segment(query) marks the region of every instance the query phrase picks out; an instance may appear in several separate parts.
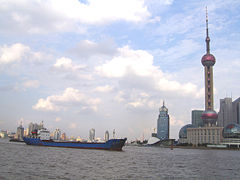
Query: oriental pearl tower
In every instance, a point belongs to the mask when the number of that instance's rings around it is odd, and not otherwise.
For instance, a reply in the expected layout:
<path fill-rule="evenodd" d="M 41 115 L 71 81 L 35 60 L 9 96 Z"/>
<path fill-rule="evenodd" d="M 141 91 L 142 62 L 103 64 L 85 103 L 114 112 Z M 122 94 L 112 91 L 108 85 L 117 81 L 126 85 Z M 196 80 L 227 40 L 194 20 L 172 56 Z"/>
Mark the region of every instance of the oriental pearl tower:
<path fill-rule="evenodd" d="M 207 6 L 206 9 L 206 40 L 205 38 L 206 44 L 206 54 L 202 57 L 201 61 L 203 66 L 204 66 L 205 82 L 205 110 L 202 114 L 202 119 L 205 126 L 216 126 L 216 122 L 218 117 L 217 113 L 214 110 L 213 89 L 213 67 L 216 61 L 214 56 L 211 54 L 210 53 L 210 40 L 208 32 L 208 19 Z"/>

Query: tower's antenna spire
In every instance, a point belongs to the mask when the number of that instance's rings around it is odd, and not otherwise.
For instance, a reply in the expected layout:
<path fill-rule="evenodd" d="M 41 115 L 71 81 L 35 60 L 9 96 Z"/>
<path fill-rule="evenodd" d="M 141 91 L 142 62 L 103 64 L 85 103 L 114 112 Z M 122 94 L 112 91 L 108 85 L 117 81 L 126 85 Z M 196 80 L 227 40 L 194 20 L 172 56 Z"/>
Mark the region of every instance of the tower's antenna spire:
<path fill-rule="evenodd" d="M 208 18 L 207 5 L 206 8 L 206 41 L 205 39 L 206 43 L 206 47 L 207 53 L 210 53 L 210 42 L 209 44 L 210 40 L 208 30 Z"/>

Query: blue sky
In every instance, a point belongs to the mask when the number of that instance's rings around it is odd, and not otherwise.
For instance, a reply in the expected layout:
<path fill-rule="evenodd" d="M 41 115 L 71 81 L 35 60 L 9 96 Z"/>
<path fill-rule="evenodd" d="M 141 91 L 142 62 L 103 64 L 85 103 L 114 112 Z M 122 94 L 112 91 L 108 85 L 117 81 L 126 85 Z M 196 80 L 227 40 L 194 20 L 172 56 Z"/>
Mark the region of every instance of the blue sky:
<path fill-rule="evenodd" d="M 228 96 L 232 96 L 233 100 L 239 97 L 240 88 L 238 84 L 240 73 L 240 42 L 239 23 L 240 15 L 240 2 L 236 0 L 223 1 L 217 0 L 207 1 L 145 0 L 87 0 L 83 1 L 71 0 L 33 0 L 29 1 L 3 0 L 0 4 L 0 99 L 0 129 L 15 130 L 21 120 L 26 128 L 30 122 L 38 122 L 44 121 L 45 126 L 52 130 L 59 128 L 68 135 L 72 135 L 87 138 L 89 129 L 95 128 L 97 136 L 102 138 L 107 129 L 110 133 L 115 128 L 117 137 L 127 137 L 131 139 L 140 138 L 144 135 L 147 139 L 157 125 L 158 111 L 164 99 L 170 115 L 170 138 L 178 138 L 178 131 L 182 126 L 191 122 L 191 109 L 204 109 L 204 96 L 203 67 L 201 63 L 201 58 L 205 53 L 205 6 L 208 6 L 210 42 L 211 53 L 217 58 L 214 68 L 215 105 L 216 112 L 219 108 L 219 99 Z"/>

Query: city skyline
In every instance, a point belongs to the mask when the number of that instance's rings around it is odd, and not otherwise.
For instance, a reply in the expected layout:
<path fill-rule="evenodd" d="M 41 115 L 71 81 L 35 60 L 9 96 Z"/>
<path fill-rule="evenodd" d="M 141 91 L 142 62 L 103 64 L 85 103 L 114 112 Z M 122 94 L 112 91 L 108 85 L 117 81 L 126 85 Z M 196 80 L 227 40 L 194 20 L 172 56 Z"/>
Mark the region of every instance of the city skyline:
<path fill-rule="evenodd" d="M 96 136 L 103 136 L 106 130 L 110 132 L 116 128 L 116 137 L 128 137 L 134 139 L 141 137 L 143 133 L 146 138 L 150 136 L 157 124 L 156 118 L 163 99 L 167 102 L 170 118 L 170 138 L 177 138 L 179 130 L 183 125 L 191 123 L 191 109 L 204 109 L 204 72 L 200 60 L 205 51 L 205 7 L 208 6 L 209 20 L 209 31 L 211 39 L 211 52 L 216 57 L 217 61 L 214 67 L 214 109 L 219 112 L 219 99 L 232 96 L 235 101 L 240 95 L 240 89 L 238 85 L 240 61 L 240 35 L 238 28 L 240 24 L 237 20 L 239 16 L 240 2 L 233 0 L 223 2 L 218 0 L 197 2 L 193 1 L 156 0 L 142 1 L 144 0 L 120 1 L 112 2 L 107 0 L 97 1 L 83 1 L 72 0 L 68 1 L 35 1 L 27 2 L 12 1 L 0 3 L 0 11 L 2 15 L 0 19 L 0 42 L 0 128 L 15 131 L 21 120 L 25 128 L 30 122 L 39 123 L 43 120 L 45 125 L 50 131 L 58 128 L 69 134 L 76 136 L 88 137 L 90 128 L 96 129 Z"/>

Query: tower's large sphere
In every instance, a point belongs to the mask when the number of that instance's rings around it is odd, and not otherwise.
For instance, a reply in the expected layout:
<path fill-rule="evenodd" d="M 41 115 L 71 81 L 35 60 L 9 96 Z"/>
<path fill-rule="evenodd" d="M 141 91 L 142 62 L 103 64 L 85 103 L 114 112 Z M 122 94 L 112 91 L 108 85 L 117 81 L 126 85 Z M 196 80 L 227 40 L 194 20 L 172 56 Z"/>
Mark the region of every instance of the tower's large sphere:
<path fill-rule="evenodd" d="M 213 66 L 214 65 L 216 61 L 214 56 L 212 54 L 208 53 L 206 54 L 202 57 L 201 61 L 204 67 L 205 66 Z"/>
<path fill-rule="evenodd" d="M 218 118 L 218 114 L 213 110 L 207 110 L 203 112 L 202 115 L 202 119 L 204 124 L 210 124 L 208 123 L 212 124 L 216 124 L 217 118 Z"/>

